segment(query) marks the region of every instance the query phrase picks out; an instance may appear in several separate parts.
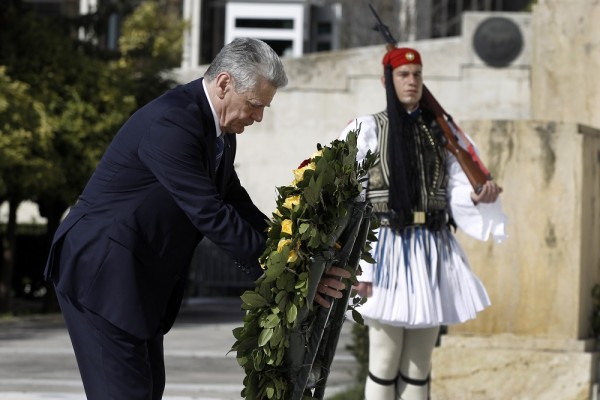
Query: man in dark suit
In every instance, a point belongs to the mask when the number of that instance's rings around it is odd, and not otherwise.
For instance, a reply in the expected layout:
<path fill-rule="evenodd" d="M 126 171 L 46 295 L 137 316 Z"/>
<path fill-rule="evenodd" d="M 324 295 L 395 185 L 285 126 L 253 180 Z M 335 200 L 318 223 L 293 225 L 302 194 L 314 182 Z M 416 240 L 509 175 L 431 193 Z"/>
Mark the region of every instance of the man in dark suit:
<path fill-rule="evenodd" d="M 264 108 L 269 106 L 278 88 L 287 85 L 287 78 L 279 57 L 266 43 L 255 39 L 236 39 L 221 50 L 202 78 L 170 90 L 134 113 L 118 132 L 78 200 L 56 232 L 44 275 L 53 281 L 74 349 L 88 399 L 161 399 L 165 384 L 163 336 L 171 327 L 179 311 L 192 254 L 201 238 L 207 237 L 232 257 L 251 279 L 259 278 L 261 270 L 257 260 L 264 249 L 267 217 L 254 205 L 238 179 L 234 167 L 236 147 L 235 135 L 243 132 L 245 127 L 262 120 Z M 340 298 L 344 286 L 334 276 L 349 276 L 344 270 L 333 268 L 319 287 L 323 294 Z M 320 295 L 315 301 L 327 308 L 328 304 Z"/>

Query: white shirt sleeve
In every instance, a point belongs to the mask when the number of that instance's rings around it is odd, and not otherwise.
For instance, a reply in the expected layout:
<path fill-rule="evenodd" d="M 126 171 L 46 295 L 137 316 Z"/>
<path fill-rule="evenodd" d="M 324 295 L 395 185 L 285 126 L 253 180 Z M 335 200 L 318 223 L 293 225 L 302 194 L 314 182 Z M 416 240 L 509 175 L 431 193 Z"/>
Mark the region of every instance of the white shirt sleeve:
<path fill-rule="evenodd" d="M 351 121 L 342 132 L 339 138 L 341 140 L 345 140 L 349 132 L 353 130 L 358 130 L 357 145 L 358 149 L 357 160 L 359 162 L 363 161 L 369 149 L 373 153 L 377 151 L 378 147 L 377 134 L 377 127 L 375 119 L 373 115 L 365 115 L 367 116 L 362 116 Z"/>
<path fill-rule="evenodd" d="M 359 130 L 357 140 L 357 161 L 359 162 L 363 161 L 369 149 L 373 153 L 378 152 L 377 127 L 374 115 L 365 115 L 351 121 L 342 132 L 339 138 L 341 140 L 345 140 L 349 132 L 353 130 Z M 374 265 L 361 260 L 360 265 L 363 273 L 357 277 L 359 282 L 372 282 L 373 271 Z M 374 233 L 378 234 L 378 230 Z M 363 199 L 364 197 L 364 190 L 363 192 Z"/>
<path fill-rule="evenodd" d="M 495 203 L 482 203 L 474 205 L 470 195 L 473 189 L 467 177 L 455 156 L 448 152 L 448 166 L 449 178 L 448 193 L 450 200 L 450 206 L 452 215 L 458 227 L 470 236 L 479 240 L 486 241 L 491 235 L 496 242 L 501 242 L 507 238 L 506 227 L 508 220 L 502 209 L 500 198 Z M 473 144 L 477 153 L 477 148 L 469 136 L 468 138 Z"/>

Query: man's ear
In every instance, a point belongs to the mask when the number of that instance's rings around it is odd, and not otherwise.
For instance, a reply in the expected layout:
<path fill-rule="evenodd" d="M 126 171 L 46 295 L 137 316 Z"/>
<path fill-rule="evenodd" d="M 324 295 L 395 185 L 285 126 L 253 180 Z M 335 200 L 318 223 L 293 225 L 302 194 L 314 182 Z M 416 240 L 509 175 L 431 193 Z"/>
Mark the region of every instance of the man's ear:
<path fill-rule="evenodd" d="M 217 96 L 222 99 L 225 95 L 232 87 L 232 79 L 229 73 L 225 72 L 220 72 L 217 76 L 215 80 L 216 82 L 217 92 Z"/>

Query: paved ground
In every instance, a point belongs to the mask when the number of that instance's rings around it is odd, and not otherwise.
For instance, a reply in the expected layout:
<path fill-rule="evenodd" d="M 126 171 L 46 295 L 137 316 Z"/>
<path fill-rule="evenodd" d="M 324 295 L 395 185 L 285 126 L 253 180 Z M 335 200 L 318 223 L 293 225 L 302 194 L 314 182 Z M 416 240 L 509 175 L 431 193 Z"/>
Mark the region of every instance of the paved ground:
<path fill-rule="evenodd" d="M 182 309 L 180 316 L 172 330 L 165 337 L 165 356 L 167 377 L 164 400 L 239 400 L 244 372 L 238 365 L 233 353 L 227 354 L 234 340 L 231 330 L 241 325 L 242 312 L 240 311 L 238 298 L 191 299 Z M 61 314 L 33 317 L 0 319 L 0 400 L 80 400 L 85 398 L 71 347 Z M 353 383 L 355 360 L 345 347 L 349 340 L 350 323 L 346 323 L 342 331 L 332 368 L 326 393 L 330 396 L 342 390 Z"/>

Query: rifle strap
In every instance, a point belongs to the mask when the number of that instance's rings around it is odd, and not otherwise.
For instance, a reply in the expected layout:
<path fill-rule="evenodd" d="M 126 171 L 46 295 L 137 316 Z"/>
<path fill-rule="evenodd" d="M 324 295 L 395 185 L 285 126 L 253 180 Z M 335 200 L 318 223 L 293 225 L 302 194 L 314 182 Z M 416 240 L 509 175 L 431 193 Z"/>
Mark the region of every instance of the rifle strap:
<path fill-rule="evenodd" d="M 369 372 L 368 377 L 374 382 L 378 384 L 383 386 L 387 386 L 394 385 L 399 377 L 396 377 L 392 379 L 383 379 L 376 376 Z"/>

